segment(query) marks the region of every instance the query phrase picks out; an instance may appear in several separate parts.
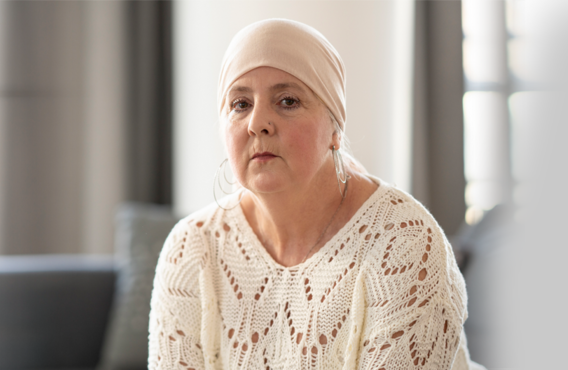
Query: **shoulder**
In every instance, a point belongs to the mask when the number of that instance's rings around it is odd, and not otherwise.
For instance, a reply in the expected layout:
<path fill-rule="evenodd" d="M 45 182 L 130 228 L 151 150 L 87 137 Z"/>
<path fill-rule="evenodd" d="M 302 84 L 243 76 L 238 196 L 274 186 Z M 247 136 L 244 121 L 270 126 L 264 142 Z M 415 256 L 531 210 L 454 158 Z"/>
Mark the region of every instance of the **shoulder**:
<path fill-rule="evenodd" d="M 390 235 L 405 239 L 413 239 L 423 235 L 426 240 L 432 239 L 436 238 L 438 243 L 448 244 L 444 232 L 432 215 L 422 204 L 411 195 L 393 185 L 381 181 L 381 186 L 383 190 L 379 206 L 381 213 L 381 224 L 376 226 L 386 235 Z"/>
<path fill-rule="evenodd" d="M 183 256 L 188 255 L 195 257 L 200 255 L 207 254 L 208 250 L 214 239 L 218 238 L 227 233 L 232 228 L 228 226 L 235 223 L 239 213 L 237 209 L 226 210 L 219 207 L 217 203 L 213 202 L 207 206 L 182 218 L 172 229 L 167 238 L 162 251 L 164 258 L 179 258 L 181 252 Z M 183 249 L 183 252 L 179 249 Z"/>
<path fill-rule="evenodd" d="M 412 296 L 407 303 L 409 307 L 420 298 L 419 307 L 423 307 L 427 302 L 436 300 L 451 305 L 459 317 L 465 317 L 467 299 L 464 280 L 459 270 L 451 247 L 443 231 L 429 211 L 409 194 L 391 185 L 381 183 L 385 188 L 378 205 L 379 211 L 375 227 L 381 234 L 376 243 L 365 258 L 367 285 L 374 293 L 368 296 L 380 295 L 389 292 L 390 296 L 383 300 L 397 300 Z"/>
<path fill-rule="evenodd" d="M 384 187 L 379 206 L 381 214 L 375 227 L 382 233 L 381 241 L 370 252 L 369 261 L 375 269 L 380 269 L 384 276 L 390 276 L 394 277 L 402 272 L 417 276 L 420 281 L 429 280 L 446 283 L 459 286 L 462 291 L 466 290 L 451 247 L 442 229 L 432 215 L 422 204 L 409 194 L 402 190 L 387 183 L 381 182 Z"/>
<path fill-rule="evenodd" d="M 179 243 L 181 240 L 187 242 L 188 238 L 192 240 L 196 240 L 211 233 L 216 227 L 219 222 L 224 216 L 225 211 L 218 207 L 217 203 L 212 203 L 205 207 L 186 216 L 179 220 L 177 224 L 171 230 L 167 240 L 172 244 Z"/>
<path fill-rule="evenodd" d="M 385 193 L 384 200 L 388 203 L 389 209 L 387 219 L 398 225 L 401 229 L 410 226 L 418 226 L 417 223 L 421 226 L 425 226 L 432 227 L 442 233 L 443 232 L 429 211 L 417 200 L 413 196 L 399 188 L 390 184 L 382 183 L 385 188 Z"/>
<path fill-rule="evenodd" d="M 208 248 L 207 237 L 213 228 L 220 211 L 216 204 L 212 204 L 204 208 L 180 219 L 168 234 L 161 251 L 156 270 L 156 278 L 166 281 L 197 281 L 197 276 L 206 262 Z"/>
<path fill-rule="evenodd" d="M 374 201 L 365 208 L 373 209 L 370 213 L 366 210 L 364 216 L 369 219 L 364 223 L 368 223 L 372 220 L 372 224 L 371 228 L 377 233 L 383 235 L 400 233 L 406 237 L 416 236 L 417 232 L 430 229 L 430 233 L 434 233 L 444 237 L 444 233 L 430 212 L 418 201 L 413 196 L 391 184 L 371 176 L 370 178 L 374 181 L 379 184 L 379 187 L 371 197 Z"/>

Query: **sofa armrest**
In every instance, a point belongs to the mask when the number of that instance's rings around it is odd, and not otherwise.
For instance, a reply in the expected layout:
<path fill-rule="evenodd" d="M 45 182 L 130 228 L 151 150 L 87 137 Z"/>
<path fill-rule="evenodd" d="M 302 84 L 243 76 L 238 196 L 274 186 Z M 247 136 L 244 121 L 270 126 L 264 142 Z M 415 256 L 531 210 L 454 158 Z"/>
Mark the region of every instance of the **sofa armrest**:
<path fill-rule="evenodd" d="M 95 368 L 99 359 L 102 343 L 114 292 L 116 275 L 112 256 L 58 255 L 36 255 L 32 256 L 0 256 L 0 369 Z"/>

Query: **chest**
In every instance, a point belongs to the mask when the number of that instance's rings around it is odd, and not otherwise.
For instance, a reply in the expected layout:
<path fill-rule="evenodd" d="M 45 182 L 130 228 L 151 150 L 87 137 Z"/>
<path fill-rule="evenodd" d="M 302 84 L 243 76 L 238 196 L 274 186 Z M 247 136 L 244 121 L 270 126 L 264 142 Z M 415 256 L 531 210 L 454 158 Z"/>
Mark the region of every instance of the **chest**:
<path fill-rule="evenodd" d="M 342 368 L 345 350 L 352 334 L 350 328 L 354 322 L 352 304 L 356 286 L 355 282 L 360 271 L 360 262 L 356 253 L 348 252 L 344 244 L 339 244 L 336 251 L 331 249 L 328 257 L 320 260 L 309 268 L 288 269 L 274 266 L 246 244 L 238 242 L 221 248 L 213 270 L 215 291 L 221 322 L 220 349 L 225 366 L 232 369 L 237 367 L 270 369 L 309 368 Z"/>

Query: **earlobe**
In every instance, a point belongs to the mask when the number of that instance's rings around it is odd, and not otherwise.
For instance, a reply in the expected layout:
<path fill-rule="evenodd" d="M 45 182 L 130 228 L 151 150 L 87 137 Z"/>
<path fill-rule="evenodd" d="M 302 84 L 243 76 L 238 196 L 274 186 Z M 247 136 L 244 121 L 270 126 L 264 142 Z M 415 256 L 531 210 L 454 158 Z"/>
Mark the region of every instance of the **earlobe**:
<path fill-rule="evenodd" d="M 332 141 L 329 148 L 331 151 L 335 145 L 335 150 L 339 150 L 341 147 L 341 136 L 336 132 L 334 132 L 332 136 Z"/>

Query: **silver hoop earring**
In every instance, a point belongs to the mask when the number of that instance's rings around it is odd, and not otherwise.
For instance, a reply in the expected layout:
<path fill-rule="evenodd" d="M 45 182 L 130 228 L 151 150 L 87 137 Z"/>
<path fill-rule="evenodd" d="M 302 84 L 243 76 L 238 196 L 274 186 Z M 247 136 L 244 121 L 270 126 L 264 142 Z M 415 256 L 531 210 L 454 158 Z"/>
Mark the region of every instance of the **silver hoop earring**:
<path fill-rule="evenodd" d="M 349 177 L 345 170 L 344 164 L 341 153 L 333 146 L 332 151 L 335 168 L 336 175 L 338 183 L 339 190 L 342 198 L 346 198 L 345 197 L 346 192 L 342 192 L 341 187 L 341 183 L 346 184 Z"/>
<path fill-rule="evenodd" d="M 225 210 L 229 210 L 233 209 L 239 205 L 241 201 L 244 192 L 242 190 L 238 201 L 233 207 L 227 208 L 220 205 L 216 196 L 216 190 L 215 192 L 216 184 L 220 188 L 222 192 L 228 195 L 236 193 L 235 191 L 229 192 L 225 191 L 221 182 L 220 172 L 224 173 L 222 176 L 225 180 L 231 187 L 237 184 L 237 181 L 232 182 L 227 179 L 225 168 L 228 161 L 226 158 L 220 165 L 217 170 L 215 174 L 213 185 L 213 193 L 215 201 L 219 207 Z"/>

